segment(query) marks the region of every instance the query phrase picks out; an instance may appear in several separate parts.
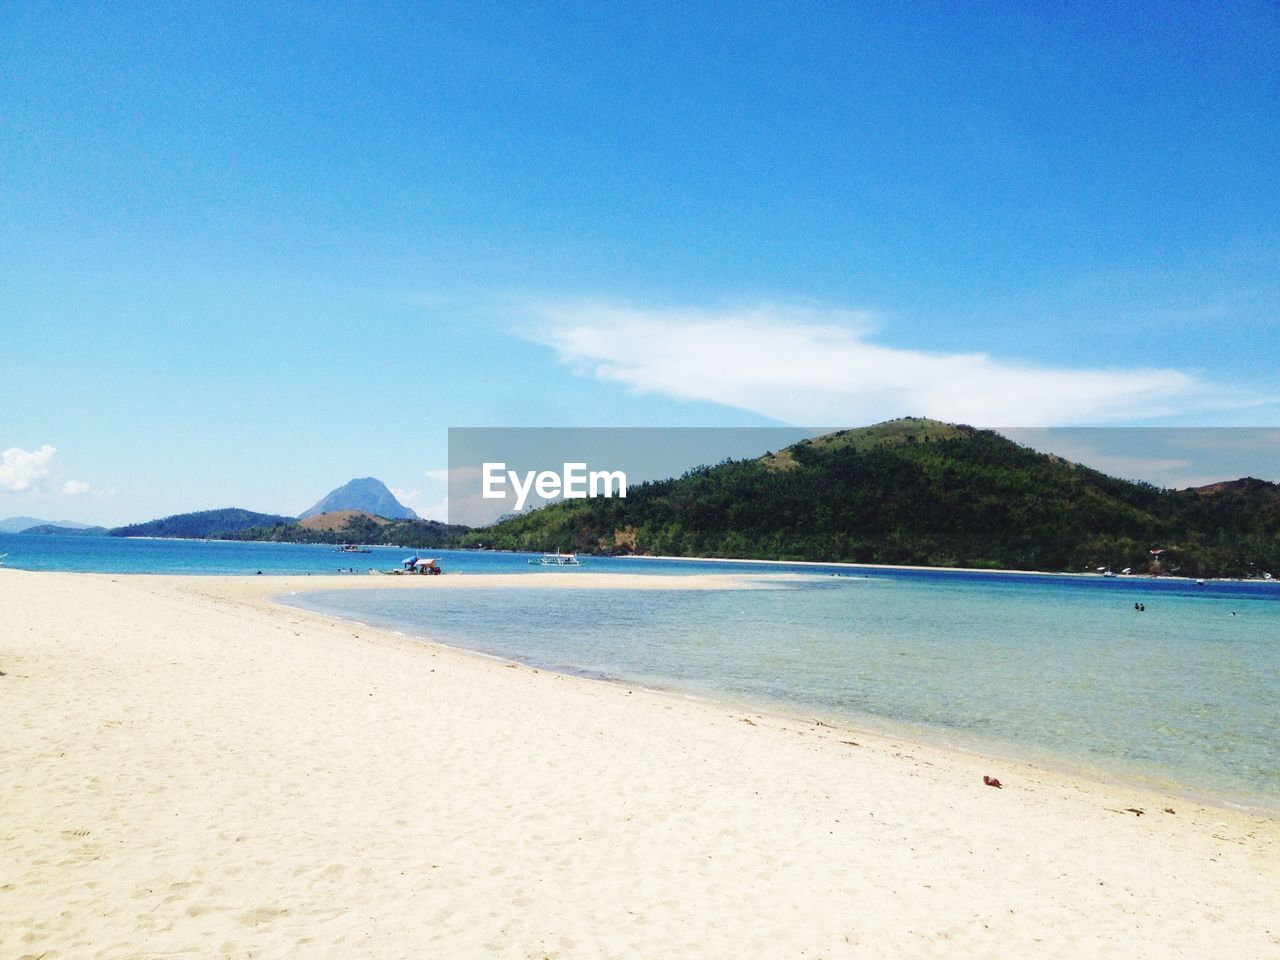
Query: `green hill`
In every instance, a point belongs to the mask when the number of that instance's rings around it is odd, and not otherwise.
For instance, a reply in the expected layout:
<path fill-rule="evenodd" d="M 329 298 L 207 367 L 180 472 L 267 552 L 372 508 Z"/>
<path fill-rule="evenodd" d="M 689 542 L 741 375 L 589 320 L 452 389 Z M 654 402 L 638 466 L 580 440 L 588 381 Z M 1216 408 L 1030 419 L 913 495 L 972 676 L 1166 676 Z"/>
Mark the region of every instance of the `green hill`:
<path fill-rule="evenodd" d="M 310 520 L 300 522 L 287 518 L 268 525 L 261 525 L 219 535 L 219 539 L 312 543 L 354 543 L 372 545 L 392 545 L 416 548 L 436 548 L 456 545 L 460 536 L 469 532 L 467 527 L 420 519 L 391 520 L 358 511 L 347 511 L 323 515 L 344 522 L 314 525 Z"/>
<path fill-rule="evenodd" d="M 24 529 L 20 532 L 24 535 L 63 536 L 102 536 L 108 534 L 108 530 L 100 526 L 75 526 L 75 527 L 46 523 Z"/>
<path fill-rule="evenodd" d="M 1100 566 L 1201 576 L 1241 575 L 1280 568 L 1280 486 L 1251 479 L 1198 490 L 1168 491 L 1122 480 L 1021 446 L 990 431 L 908 417 L 871 427 L 828 434 L 758 458 L 693 469 L 682 477 L 633 487 L 626 498 L 563 501 L 461 537 L 463 543 L 511 549 L 833 561 L 1044 570 L 1091 570 Z M 1153 560 L 1152 549 L 1167 551 Z"/>
<path fill-rule="evenodd" d="M 174 515 L 159 519 L 112 529 L 108 532 L 111 536 L 130 537 L 212 538 L 216 535 L 237 532 L 251 527 L 269 525 L 281 522 L 293 522 L 292 518 L 269 514 L 263 514 L 237 508 L 225 508 Z"/>

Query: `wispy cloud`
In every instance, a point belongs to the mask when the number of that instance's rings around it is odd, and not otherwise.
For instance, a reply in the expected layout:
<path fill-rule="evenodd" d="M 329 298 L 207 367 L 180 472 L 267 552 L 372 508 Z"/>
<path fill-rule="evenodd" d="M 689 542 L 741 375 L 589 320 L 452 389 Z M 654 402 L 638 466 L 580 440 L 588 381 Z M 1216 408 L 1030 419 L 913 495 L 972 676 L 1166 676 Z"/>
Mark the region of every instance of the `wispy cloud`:
<path fill-rule="evenodd" d="M 524 335 L 555 350 L 561 361 L 584 375 L 627 385 L 636 391 L 728 405 L 794 424 L 858 424 L 910 414 L 983 425 L 1036 426 L 1133 421 L 1256 405 L 1273 399 L 1211 382 L 1181 370 L 1149 367 L 1077 368 L 1045 366 L 994 357 L 985 353 L 945 353 L 889 347 L 874 342 L 875 325 L 870 314 L 848 310 L 762 306 L 746 309 L 644 309 L 605 301 L 540 304 L 541 322 Z"/>
<path fill-rule="evenodd" d="M 424 493 L 422 490 L 393 487 L 389 488 L 398 501 L 414 510 L 421 519 L 444 521 L 447 517 L 448 507 L 447 497 L 440 491 Z M 448 473 L 440 470 L 426 470 L 423 475 L 435 486 L 443 485 L 436 475 Z"/>

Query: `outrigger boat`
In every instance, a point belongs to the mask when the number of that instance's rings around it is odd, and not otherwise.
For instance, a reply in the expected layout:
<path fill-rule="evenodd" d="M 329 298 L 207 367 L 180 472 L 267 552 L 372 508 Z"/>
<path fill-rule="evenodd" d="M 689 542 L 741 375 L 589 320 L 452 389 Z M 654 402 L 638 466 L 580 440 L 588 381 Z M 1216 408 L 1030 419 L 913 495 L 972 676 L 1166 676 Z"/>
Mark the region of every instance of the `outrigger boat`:
<path fill-rule="evenodd" d="M 335 548 L 336 552 L 347 554 L 369 554 L 373 551 L 368 548 L 363 548 L 353 544 L 344 544 Z"/>
<path fill-rule="evenodd" d="M 565 554 L 558 551 L 553 554 L 543 554 L 540 558 L 528 560 L 529 564 L 535 565 L 559 567 L 568 566 L 581 566 L 584 562 L 578 558 L 576 554 L 572 553 Z"/>

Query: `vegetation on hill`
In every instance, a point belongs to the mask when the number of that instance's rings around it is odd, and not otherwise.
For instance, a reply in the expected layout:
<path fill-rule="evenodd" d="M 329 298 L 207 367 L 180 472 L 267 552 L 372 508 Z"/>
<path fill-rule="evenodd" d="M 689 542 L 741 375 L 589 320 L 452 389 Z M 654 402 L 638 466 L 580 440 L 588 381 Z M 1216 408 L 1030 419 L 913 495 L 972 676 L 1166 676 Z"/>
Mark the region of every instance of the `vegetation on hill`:
<path fill-rule="evenodd" d="M 364 511 L 350 510 L 341 510 L 322 513 L 299 519 L 298 523 L 303 529 L 318 531 L 339 531 L 345 528 L 351 520 L 359 518 L 368 518 L 379 526 L 385 525 L 389 520 Z"/>
<path fill-rule="evenodd" d="M 392 519 L 355 509 L 333 511 L 303 520 L 233 509 L 179 515 L 109 531 L 115 536 L 161 536 L 318 543 L 386 544 L 412 548 L 475 547 L 516 550 L 831 561 L 1062 571 L 1109 568 L 1193 576 L 1249 576 L 1280 571 L 1280 485 L 1248 478 L 1178 492 L 1123 480 L 1021 446 L 987 430 L 908 418 L 816 438 L 752 459 L 696 468 L 680 477 L 631 487 L 626 498 L 563 501 L 480 530 L 417 519 Z"/>
<path fill-rule="evenodd" d="M 55 524 L 42 524 L 19 531 L 24 535 L 95 536 L 103 536 L 109 532 L 106 528 L 99 526 L 78 526 L 74 527 Z"/>
<path fill-rule="evenodd" d="M 37 526 L 48 526 L 75 529 L 86 529 L 91 525 L 70 521 L 53 521 L 27 516 L 14 516 L 0 520 L 0 533 L 24 533 Z"/>
<path fill-rule="evenodd" d="M 342 524 L 312 524 L 310 519 L 306 521 L 284 520 L 268 525 L 258 526 L 220 535 L 218 539 L 250 540 L 280 542 L 386 545 L 393 545 L 417 548 L 436 548 L 456 545 L 462 535 L 470 531 L 467 527 L 426 520 L 390 520 L 363 512 L 349 511 L 349 515 Z"/>
<path fill-rule="evenodd" d="M 258 513 L 237 508 L 225 508 L 174 515 L 159 519 L 112 529 L 108 534 L 120 537 L 140 537 L 209 538 L 254 527 L 294 521 L 290 518 L 277 515 Z"/>
<path fill-rule="evenodd" d="M 910 418 L 813 439 L 759 458 L 698 468 L 680 477 L 630 488 L 627 498 L 564 501 L 462 536 L 459 543 L 509 549 L 935 565 L 1036 570 L 1092 570 L 1100 566 L 1195 576 L 1241 576 L 1280 568 L 1280 486 L 1249 479 L 1198 491 L 1170 491 L 1118 479 L 1021 446 L 990 431 Z"/>
<path fill-rule="evenodd" d="M 113 536 L 143 536 L 279 542 L 392 545 L 420 548 L 435 548 L 454 545 L 470 528 L 416 519 L 391 520 L 362 511 L 347 510 L 314 516 L 302 521 L 289 517 L 229 508 L 177 515 L 106 531 Z M 58 530 L 57 533 L 78 532 Z"/>

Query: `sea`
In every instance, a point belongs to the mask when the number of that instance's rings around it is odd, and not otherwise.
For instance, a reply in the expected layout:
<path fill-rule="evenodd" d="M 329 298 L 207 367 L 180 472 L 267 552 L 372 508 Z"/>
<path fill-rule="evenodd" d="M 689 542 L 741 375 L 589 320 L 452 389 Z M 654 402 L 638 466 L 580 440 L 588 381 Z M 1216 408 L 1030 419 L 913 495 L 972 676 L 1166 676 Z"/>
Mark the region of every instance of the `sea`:
<path fill-rule="evenodd" d="M 298 606 L 545 668 L 731 704 L 736 708 L 813 719 L 994 755 L 1031 760 L 1092 777 L 1129 782 L 1190 797 L 1280 814 L 1280 583 L 1047 575 L 635 558 L 589 558 L 580 571 L 600 577 L 599 588 L 539 590 L 539 581 L 565 572 L 529 564 L 535 555 L 471 551 L 417 551 L 436 558 L 447 573 L 528 575 L 530 587 L 472 588 L 465 591 L 301 591 L 282 599 Z M 338 554 L 332 546 L 312 545 L 0 535 L 0 564 L 20 569 L 183 574 L 329 574 L 394 568 L 416 551 L 380 547 L 367 554 Z M 648 574 L 748 573 L 751 589 L 610 590 L 610 573 Z"/>

